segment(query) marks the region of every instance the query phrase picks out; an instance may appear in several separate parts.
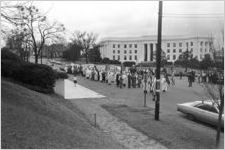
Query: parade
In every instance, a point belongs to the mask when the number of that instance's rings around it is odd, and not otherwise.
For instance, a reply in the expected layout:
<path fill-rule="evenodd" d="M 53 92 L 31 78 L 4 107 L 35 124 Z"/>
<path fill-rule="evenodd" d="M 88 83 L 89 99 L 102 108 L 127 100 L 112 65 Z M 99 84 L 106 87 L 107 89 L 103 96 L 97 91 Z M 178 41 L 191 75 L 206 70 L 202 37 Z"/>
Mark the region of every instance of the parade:
<path fill-rule="evenodd" d="M 147 68 L 145 69 L 141 68 L 141 69 L 134 66 L 130 67 L 122 67 L 122 72 L 121 70 L 121 66 L 111 65 L 103 65 L 85 64 L 81 65 L 79 64 L 75 64 L 71 63 L 70 65 L 65 65 L 64 69 L 61 66 L 60 70 L 70 74 L 77 75 L 79 75 L 85 78 L 93 81 L 97 81 L 108 84 L 109 85 L 115 85 L 116 87 L 125 88 L 141 88 L 148 93 L 154 93 L 155 89 L 156 80 L 155 73 L 155 68 Z M 165 92 L 167 91 L 169 86 L 172 81 L 170 80 L 175 80 L 173 76 L 169 80 L 168 74 L 165 68 L 163 70 L 162 68 L 161 82 L 161 86 L 160 86 L 162 91 Z"/>

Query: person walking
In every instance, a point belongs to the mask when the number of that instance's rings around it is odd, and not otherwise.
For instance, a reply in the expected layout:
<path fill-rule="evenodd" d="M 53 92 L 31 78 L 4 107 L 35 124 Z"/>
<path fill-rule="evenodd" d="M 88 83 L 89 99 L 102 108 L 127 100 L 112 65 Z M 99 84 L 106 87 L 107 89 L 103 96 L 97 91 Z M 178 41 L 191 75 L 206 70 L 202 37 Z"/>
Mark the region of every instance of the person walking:
<path fill-rule="evenodd" d="M 162 87 L 162 91 L 165 92 L 167 91 L 168 87 L 166 79 L 165 74 L 162 76 L 161 83 Z"/>
<path fill-rule="evenodd" d="M 189 72 L 188 75 L 188 81 L 189 85 L 187 86 L 192 87 L 193 77 L 193 76 L 192 72 Z"/>
<path fill-rule="evenodd" d="M 131 86 L 131 75 L 129 71 L 128 76 L 128 88 L 132 87 Z"/>
<path fill-rule="evenodd" d="M 75 86 L 75 88 L 77 83 L 77 79 L 76 75 L 74 75 L 73 80 Z"/>
<path fill-rule="evenodd" d="M 172 71 L 171 76 L 171 83 L 174 87 L 175 83 L 175 76 L 174 71 Z"/>
<path fill-rule="evenodd" d="M 180 77 L 180 81 L 182 79 L 183 73 L 181 72 L 179 73 Z"/>
<path fill-rule="evenodd" d="M 116 84 L 118 88 L 120 83 L 119 78 L 119 73 L 117 73 L 116 76 Z"/>

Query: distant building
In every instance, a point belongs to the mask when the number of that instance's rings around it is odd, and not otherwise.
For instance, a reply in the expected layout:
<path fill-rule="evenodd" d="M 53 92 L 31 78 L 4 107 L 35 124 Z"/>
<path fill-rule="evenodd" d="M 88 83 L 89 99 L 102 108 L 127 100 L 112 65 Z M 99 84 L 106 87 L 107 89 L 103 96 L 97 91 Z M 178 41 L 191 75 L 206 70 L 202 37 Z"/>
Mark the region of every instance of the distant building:
<path fill-rule="evenodd" d="M 127 61 L 134 61 L 138 63 L 141 62 L 151 61 L 155 61 L 155 53 L 157 46 L 157 36 L 143 36 L 139 37 L 135 37 L 113 38 L 106 38 L 101 41 L 100 44 L 101 45 L 100 50 L 101 56 L 102 58 L 107 57 L 110 59 L 114 60 L 118 60 L 122 62 Z M 210 45 L 210 38 L 208 37 L 186 36 L 163 36 L 162 39 L 162 49 L 168 61 L 169 62 L 173 62 L 177 60 L 180 54 L 187 50 L 192 52 L 193 56 L 193 57 L 197 57 L 198 60 L 202 60 L 204 58 L 205 54 L 210 54 L 211 56 Z"/>

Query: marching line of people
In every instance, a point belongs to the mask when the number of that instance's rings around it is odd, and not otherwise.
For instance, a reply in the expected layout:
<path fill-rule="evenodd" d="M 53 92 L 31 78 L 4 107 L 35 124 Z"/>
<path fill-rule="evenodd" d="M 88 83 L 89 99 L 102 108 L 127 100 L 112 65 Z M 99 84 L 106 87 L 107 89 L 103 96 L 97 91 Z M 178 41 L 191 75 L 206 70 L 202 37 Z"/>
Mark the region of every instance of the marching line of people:
<path fill-rule="evenodd" d="M 155 89 L 156 79 L 155 74 L 151 69 L 135 71 L 129 70 L 128 72 L 122 71 L 122 75 L 120 71 L 114 71 L 110 70 L 106 71 L 105 69 L 99 69 L 95 66 L 89 66 L 74 65 L 69 67 L 67 65 L 64 70 L 68 73 L 70 68 L 72 74 L 77 75 L 79 74 L 87 79 L 94 80 L 92 81 L 97 81 L 111 85 L 115 85 L 118 87 L 123 86 L 121 87 L 134 88 L 143 88 L 144 91 L 146 89 L 147 93 L 155 93 Z M 173 72 L 170 80 L 166 72 L 167 71 L 162 71 L 162 74 L 160 79 L 161 83 L 161 91 L 165 92 L 168 91 L 168 87 L 170 86 L 174 86 L 175 84 L 174 74 Z M 77 77 L 75 82 L 77 83 Z"/>

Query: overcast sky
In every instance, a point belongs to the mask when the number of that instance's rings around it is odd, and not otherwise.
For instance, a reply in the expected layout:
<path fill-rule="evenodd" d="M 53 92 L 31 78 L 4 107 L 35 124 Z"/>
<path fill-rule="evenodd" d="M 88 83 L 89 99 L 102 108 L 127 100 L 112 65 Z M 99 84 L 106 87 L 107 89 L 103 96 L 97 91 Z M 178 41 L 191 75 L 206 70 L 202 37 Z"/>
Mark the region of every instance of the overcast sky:
<path fill-rule="evenodd" d="M 106 37 L 114 37 L 151 35 L 157 35 L 157 23 L 158 5 L 158 1 L 47 1 L 43 2 L 39 1 L 35 3 L 44 11 L 49 11 L 47 16 L 51 19 L 54 19 L 64 24 L 67 30 L 70 32 L 77 30 L 93 32 L 99 34 L 99 38 Z M 164 1 L 163 4 L 163 20 L 162 31 L 163 35 L 206 35 L 217 32 L 224 26 L 224 17 L 218 17 L 218 15 L 224 14 L 224 1 Z M 175 17 L 166 17 L 166 15 L 170 15 L 172 14 L 177 16 Z M 181 17 L 187 15 L 180 15 L 182 14 L 191 14 L 189 17 Z M 204 15 L 197 16 L 192 14 L 204 14 Z M 206 14 L 211 14 L 209 18 Z"/>
<path fill-rule="evenodd" d="M 158 1 L 34 1 L 34 4 L 38 6 L 43 12 L 48 12 L 47 15 L 50 20 L 56 20 L 64 24 L 67 30 L 67 37 L 69 40 L 70 33 L 77 30 L 84 31 L 93 32 L 99 35 L 99 39 L 106 37 L 123 37 L 132 36 L 153 35 L 157 35 L 158 5 Z M 220 34 L 220 30 L 224 27 L 224 1 L 163 1 L 163 14 L 162 35 L 199 35 Z M 181 14 L 189 14 L 188 17 Z M 169 17 L 168 15 L 174 15 Z"/>

